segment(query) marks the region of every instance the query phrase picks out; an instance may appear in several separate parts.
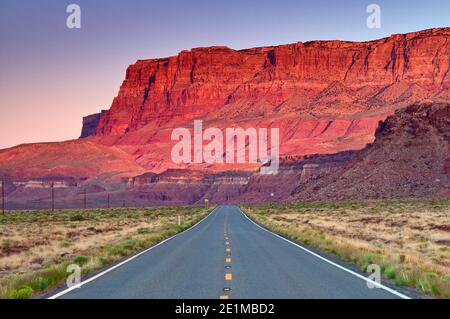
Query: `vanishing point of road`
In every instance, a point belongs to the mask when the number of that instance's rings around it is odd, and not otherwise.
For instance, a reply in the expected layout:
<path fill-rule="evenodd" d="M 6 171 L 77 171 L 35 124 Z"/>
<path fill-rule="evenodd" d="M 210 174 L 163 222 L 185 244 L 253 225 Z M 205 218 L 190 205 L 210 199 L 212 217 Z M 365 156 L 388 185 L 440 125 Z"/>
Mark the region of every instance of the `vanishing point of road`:
<path fill-rule="evenodd" d="M 365 274 L 349 269 L 330 259 L 289 241 L 259 226 L 252 221 L 236 206 L 220 206 L 194 227 L 107 270 L 86 280 L 79 288 L 60 291 L 52 298 L 125 298 L 214 299 L 218 298 L 231 299 L 247 298 L 251 299 L 308 298 L 407 298 L 405 295 L 385 286 L 378 288 L 368 288 Z"/>

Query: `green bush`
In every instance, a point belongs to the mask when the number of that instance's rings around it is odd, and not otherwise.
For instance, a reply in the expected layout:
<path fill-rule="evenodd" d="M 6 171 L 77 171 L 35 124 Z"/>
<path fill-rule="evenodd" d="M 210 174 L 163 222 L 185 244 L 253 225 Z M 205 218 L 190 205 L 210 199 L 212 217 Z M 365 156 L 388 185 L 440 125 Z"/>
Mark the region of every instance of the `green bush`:
<path fill-rule="evenodd" d="M 33 281 L 31 285 L 33 290 L 44 290 L 48 287 L 50 283 L 48 278 L 44 278 L 40 277 Z"/>
<path fill-rule="evenodd" d="M 396 270 L 394 266 L 390 265 L 389 266 L 388 265 L 384 271 L 384 275 L 388 278 L 394 280 L 396 277 Z"/>
<path fill-rule="evenodd" d="M 405 286 L 409 284 L 410 280 L 410 279 L 407 273 L 403 272 L 402 272 L 397 276 L 395 277 L 394 282 L 396 285 L 401 286 Z"/>
<path fill-rule="evenodd" d="M 150 237 L 149 236 L 149 240 L 152 244 L 153 243 L 159 242 L 163 240 L 163 237 L 160 235 L 154 235 Z"/>
<path fill-rule="evenodd" d="M 75 263 L 81 266 L 82 265 L 86 263 L 87 261 L 88 263 L 89 257 L 85 256 L 79 256 L 74 259 L 74 263 Z"/>
<path fill-rule="evenodd" d="M 145 234 L 150 233 L 150 228 L 140 228 L 137 230 L 138 234 Z"/>
<path fill-rule="evenodd" d="M 114 245 L 108 248 L 108 254 L 112 256 L 118 255 L 120 256 L 124 256 L 127 254 L 121 245 Z"/>
<path fill-rule="evenodd" d="M 123 248 L 127 250 L 129 250 L 134 249 L 137 243 L 137 241 L 135 240 L 129 240 L 125 241 L 122 245 Z"/>
<path fill-rule="evenodd" d="M 33 293 L 33 289 L 29 286 L 25 286 L 21 288 L 12 292 L 11 297 L 11 298 L 16 299 L 27 299 L 31 298 Z"/>
<path fill-rule="evenodd" d="M 82 214 L 76 214 L 71 216 L 70 216 L 69 220 L 72 221 L 82 221 L 86 219 Z"/>

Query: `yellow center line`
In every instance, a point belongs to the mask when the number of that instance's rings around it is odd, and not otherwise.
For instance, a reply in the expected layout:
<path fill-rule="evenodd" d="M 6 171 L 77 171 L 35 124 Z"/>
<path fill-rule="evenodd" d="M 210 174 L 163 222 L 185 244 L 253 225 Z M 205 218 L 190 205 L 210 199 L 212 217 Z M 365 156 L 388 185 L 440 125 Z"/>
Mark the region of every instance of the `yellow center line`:
<path fill-rule="evenodd" d="M 225 263 L 231 263 L 232 261 L 233 260 L 229 257 L 231 254 L 230 243 L 228 233 L 228 215 L 225 216 L 224 231 L 224 236 L 226 248 L 226 253 L 227 257 L 225 259 Z M 225 273 L 225 281 L 232 281 L 233 278 L 232 273 Z M 220 294 L 219 299 L 230 299 L 229 295 L 221 295 Z M 224 292 L 227 292 L 232 290 L 228 287 L 223 288 Z M 231 266 L 229 265 L 225 265 L 225 269 L 231 270 Z"/>

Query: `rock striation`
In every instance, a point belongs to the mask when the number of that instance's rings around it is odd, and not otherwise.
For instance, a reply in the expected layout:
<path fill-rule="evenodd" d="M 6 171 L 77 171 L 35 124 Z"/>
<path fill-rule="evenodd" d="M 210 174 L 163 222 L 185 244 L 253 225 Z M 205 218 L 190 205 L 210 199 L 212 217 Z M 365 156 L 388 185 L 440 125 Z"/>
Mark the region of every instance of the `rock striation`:
<path fill-rule="evenodd" d="M 80 140 L 22 145 L 0 151 L 0 177 L 6 180 L 9 200 L 17 198 L 17 207 L 23 207 L 20 201 L 29 202 L 29 194 L 35 194 L 37 203 L 48 196 L 48 190 L 21 186 L 57 177 L 73 179 L 78 186 L 68 186 L 58 194 L 78 199 L 80 186 L 98 195 L 98 204 L 105 201 L 104 191 L 113 192 L 121 202 L 131 198 L 138 204 L 200 204 L 205 196 L 215 203 L 277 201 L 290 198 L 311 200 L 424 196 L 448 194 L 449 158 L 448 140 L 450 91 L 450 28 L 436 28 L 364 42 L 320 41 L 238 50 L 222 47 L 194 48 L 166 58 L 140 60 L 128 67 L 125 78 L 109 110 L 85 117 Z M 174 164 L 171 158 L 171 150 L 175 142 L 171 140 L 171 132 L 178 127 L 192 128 L 193 119 L 202 119 L 205 128 L 214 127 L 224 130 L 229 127 L 280 128 L 280 153 L 282 160 L 279 175 L 263 176 L 257 173 L 261 164 Z"/>
<path fill-rule="evenodd" d="M 398 109 L 414 103 L 449 101 L 450 75 L 450 28 L 439 28 L 404 34 L 367 42 L 325 41 L 299 42 L 294 44 L 238 50 L 222 47 L 196 48 L 168 58 L 141 60 L 128 67 L 125 79 L 109 110 L 101 115 L 93 137 L 96 142 L 108 145 L 115 145 L 131 155 L 139 165 L 150 171 L 158 173 L 167 169 L 190 168 L 172 163 L 170 153 L 173 143 L 169 137 L 174 127 L 192 127 L 193 119 L 202 119 L 206 124 L 204 128 L 215 127 L 222 129 L 235 126 L 260 128 L 280 127 L 281 143 L 281 155 L 329 154 L 349 150 L 358 150 L 373 142 L 377 124 Z M 213 171 L 230 170 L 216 165 L 210 166 L 200 165 L 194 169 L 207 169 Z"/>
<path fill-rule="evenodd" d="M 376 131 L 376 139 L 374 143 L 363 150 L 346 164 L 329 174 L 318 175 L 306 184 L 299 186 L 295 193 L 295 198 L 314 200 L 321 199 L 339 199 L 394 198 L 407 197 L 450 196 L 450 104 L 436 104 L 425 104 L 413 105 L 398 111 L 381 123 Z"/>
<path fill-rule="evenodd" d="M 246 118 L 263 115 L 284 114 L 291 112 L 327 116 L 351 115 L 360 112 L 408 103 L 431 98 L 436 98 L 448 91 L 450 83 L 449 65 L 450 47 L 450 28 L 439 28 L 404 34 L 400 34 L 379 40 L 364 42 L 326 41 L 299 42 L 294 44 L 238 50 L 222 47 L 196 48 L 168 58 L 141 60 L 128 67 L 125 79 L 109 111 L 102 114 L 95 135 L 119 135 L 138 130 L 148 124 L 159 126 L 164 123 L 181 121 L 196 117 L 220 118 L 224 116 Z"/>
<path fill-rule="evenodd" d="M 106 110 L 102 110 L 101 113 L 97 113 L 93 114 L 83 117 L 82 127 L 82 131 L 80 137 L 81 138 L 85 138 L 87 137 L 95 134 L 97 128 L 102 114 L 106 112 Z"/>

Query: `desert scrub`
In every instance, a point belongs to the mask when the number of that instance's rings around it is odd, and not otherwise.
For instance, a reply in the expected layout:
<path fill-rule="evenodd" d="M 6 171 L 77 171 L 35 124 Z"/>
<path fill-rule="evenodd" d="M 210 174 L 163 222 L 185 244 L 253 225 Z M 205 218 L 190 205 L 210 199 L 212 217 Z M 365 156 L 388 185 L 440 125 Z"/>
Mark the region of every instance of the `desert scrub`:
<path fill-rule="evenodd" d="M 0 298 L 29 298 L 34 297 L 64 283 L 69 274 L 66 270 L 68 265 L 75 264 L 80 265 L 83 276 L 100 269 L 118 260 L 155 244 L 190 227 L 206 216 L 215 207 L 156 207 L 154 208 L 123 208 L 78 210 L 9 212 L 0 216 Z M 177 224 L 180 215 L 181 225 Z"/>
<path fill-rule="evenodd" d="M 72 215 L 69 217 L 70 221 L 82 221 L 86 219 L 86 217 L 81 214 L 74 214 L 76 215 Z"/>
<path fill-rule="evenodd" d="M 89 259 L 89 257 L 85 256 L 80 256 L 76 257 L 73 261 L 73 263 L 78 264 L 80 266 L 81 266 L 86 263 Z"/>
<path fill-rule="evenodd" d="M 438 297 L 450 298 L 450 198 L 436 198 L 434 199 L 384 200 L 353 202 L 315 202 L 242 206 L 249 216 L 277 233 L 307 245 L 311 246 L 355 264 L 365 271 L 370 264 L 380 264 L 383 275 L 397 285 L 413 287 L 424 293 Z"/>
<path fill-rule="evenodd" d="M 30 299 L 33 293 L 33 289 L 27 285 L 16 290 L 11 293 L 10 297 L 14 299 Z"/>
<path fill-rule="evenodd" d="M 142 227 L 144 228 L 140 228 L 137 230 L 138 234 L 145 234 L 150 233 L 150 228 L 146 227 Z"/>

